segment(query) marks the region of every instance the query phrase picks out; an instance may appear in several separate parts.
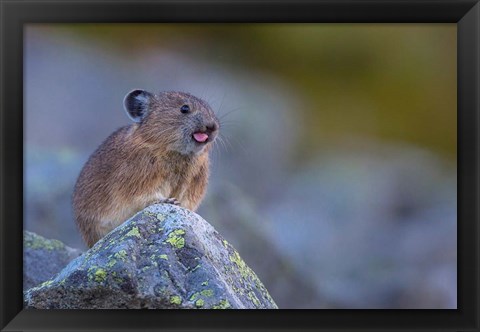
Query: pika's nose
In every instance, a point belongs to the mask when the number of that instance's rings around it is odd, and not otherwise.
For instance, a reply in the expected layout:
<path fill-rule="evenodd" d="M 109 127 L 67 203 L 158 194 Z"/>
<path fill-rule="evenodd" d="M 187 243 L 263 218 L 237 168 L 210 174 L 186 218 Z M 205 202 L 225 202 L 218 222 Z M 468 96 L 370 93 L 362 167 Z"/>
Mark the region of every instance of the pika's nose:
<path fill-rule="evenodd" d="M 207 124 L 206 127 L 206 131 L 209 132 L 213 132 L 217 130 L 218 129 L 218 125 L 214 122 Z"/>

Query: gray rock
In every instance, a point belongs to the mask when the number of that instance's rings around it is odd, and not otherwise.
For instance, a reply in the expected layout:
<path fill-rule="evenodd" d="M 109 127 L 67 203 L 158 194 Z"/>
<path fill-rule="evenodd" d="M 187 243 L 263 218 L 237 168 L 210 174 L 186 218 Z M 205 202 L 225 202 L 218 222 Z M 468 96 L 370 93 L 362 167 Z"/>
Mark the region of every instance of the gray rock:
<path fill-rule="evenodd" d="M 39 284 L 53 277 L 59 272 L 72 260 L 80 255 L 81 251 L 67 246 L 57 240 L 50 240 L 29 231 L 24 231 L 24 249 L 23 260 L 24 264 L 23 281 L 23 289 L 26 290 Z"/>
<path fill-rule="evenodd" d="M 294 270 L 314 284 L 317 291 L 329 303 L 334 302 L 339 308 L 362 309 L 456 309 L 457 226 L 456 171 L 445 161 L 430 153 L 413 147 L 377 144 L 363 150 L 335 147 L 336 151 L 327 152 L 286 180 L 278 196 L 256 213 L 265 221 L 266 236 L 292 265 Z M 277 297 L 267 278 L 262 278 L 280 306 L 284 308 L 281 298 Z"/>
<path fill-rule="evenodd" d="M 24 293 L 24 305 L 28 308 L 76 309 L 117 308 L 204 308 L 208 309 L 239 308 L 278 308 L 257 276 L 245 263 L 234 248 L 224 240 L 212 226 L 196 214 L 180 207 L 164 204 L 156 204 L 145 209 L 112 231 L 89 250 L 73 261 L 54 278 Z"/>
<path fill-rule="evenodd" d="M 199 211 L 207 220 L 211 220 L 214 227 L 231 242 L 264 283 L 280 308 L 285 309 L 335 308 L 336 304 L 331 300 L 327 301 L 310 280 L 309 273 L 297 273 L 294 264 L 287 259 L 288 255 L 280 250 L 267 234 L 272 230 L 265 227 L 266 221 L 258 211 L 257 202 L 235 185 L 225 180 L 221 185 L 209 189 L 209 195 L 204 201 Z"/>

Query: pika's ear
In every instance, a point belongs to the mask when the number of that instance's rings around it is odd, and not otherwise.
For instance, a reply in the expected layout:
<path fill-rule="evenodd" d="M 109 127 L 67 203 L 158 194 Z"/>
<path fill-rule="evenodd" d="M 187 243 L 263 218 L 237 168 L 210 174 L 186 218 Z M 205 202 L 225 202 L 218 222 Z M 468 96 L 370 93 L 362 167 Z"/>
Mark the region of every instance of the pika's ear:
<path fill-rule="evenodd" d="M 137 89 L 130 92 L 125 96 L 124 101 L 124 107 L 126 111 L 129 118 L 135 122 L 140 122 L 145 116 L 148 113 L 150 101 L 151 101 L 154 95 L 149 92 L 142 90 Z"/>

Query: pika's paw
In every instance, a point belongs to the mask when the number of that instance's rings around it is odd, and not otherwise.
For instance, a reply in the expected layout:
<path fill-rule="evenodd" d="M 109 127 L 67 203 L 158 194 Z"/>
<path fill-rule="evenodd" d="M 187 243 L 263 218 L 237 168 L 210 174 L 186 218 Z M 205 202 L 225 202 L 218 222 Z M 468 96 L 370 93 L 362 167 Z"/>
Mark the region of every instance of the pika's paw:
<path fill-rule="evenodd" d="M 175 198 L 168 198 L 164 200 L 164 203 L 176 205 L 180 205 L 180 202 Z"/>
<path fill-rule="evenodd" d="M 180 202 L 175 198 L 167 198 L 165 199 L 157 200 L 151 203 L 154 204 L 159 204 L 163 203 L 167 204 L 180 205 Z"/>

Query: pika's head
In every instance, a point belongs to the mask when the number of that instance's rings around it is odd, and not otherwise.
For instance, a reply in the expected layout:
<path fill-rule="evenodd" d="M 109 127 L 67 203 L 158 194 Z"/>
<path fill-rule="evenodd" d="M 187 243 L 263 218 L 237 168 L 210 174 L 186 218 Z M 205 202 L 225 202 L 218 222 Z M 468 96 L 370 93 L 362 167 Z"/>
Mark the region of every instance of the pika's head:
<path fill-rule="evenodd" d="M 144 90 L 133 90 L 124 97 L 124 107 L 130 119 L 138 124 L 138 131 L 144 140 L 149 143 L 162 145 L 165 149 L 187 155 L 203 153 L 206 147 L 213 143 L 219 132 L 219 122 L 211 108 L 205 101 L 190 94 L 182 92 L 162 92 L 158 94 L 153 94 Z"/>

